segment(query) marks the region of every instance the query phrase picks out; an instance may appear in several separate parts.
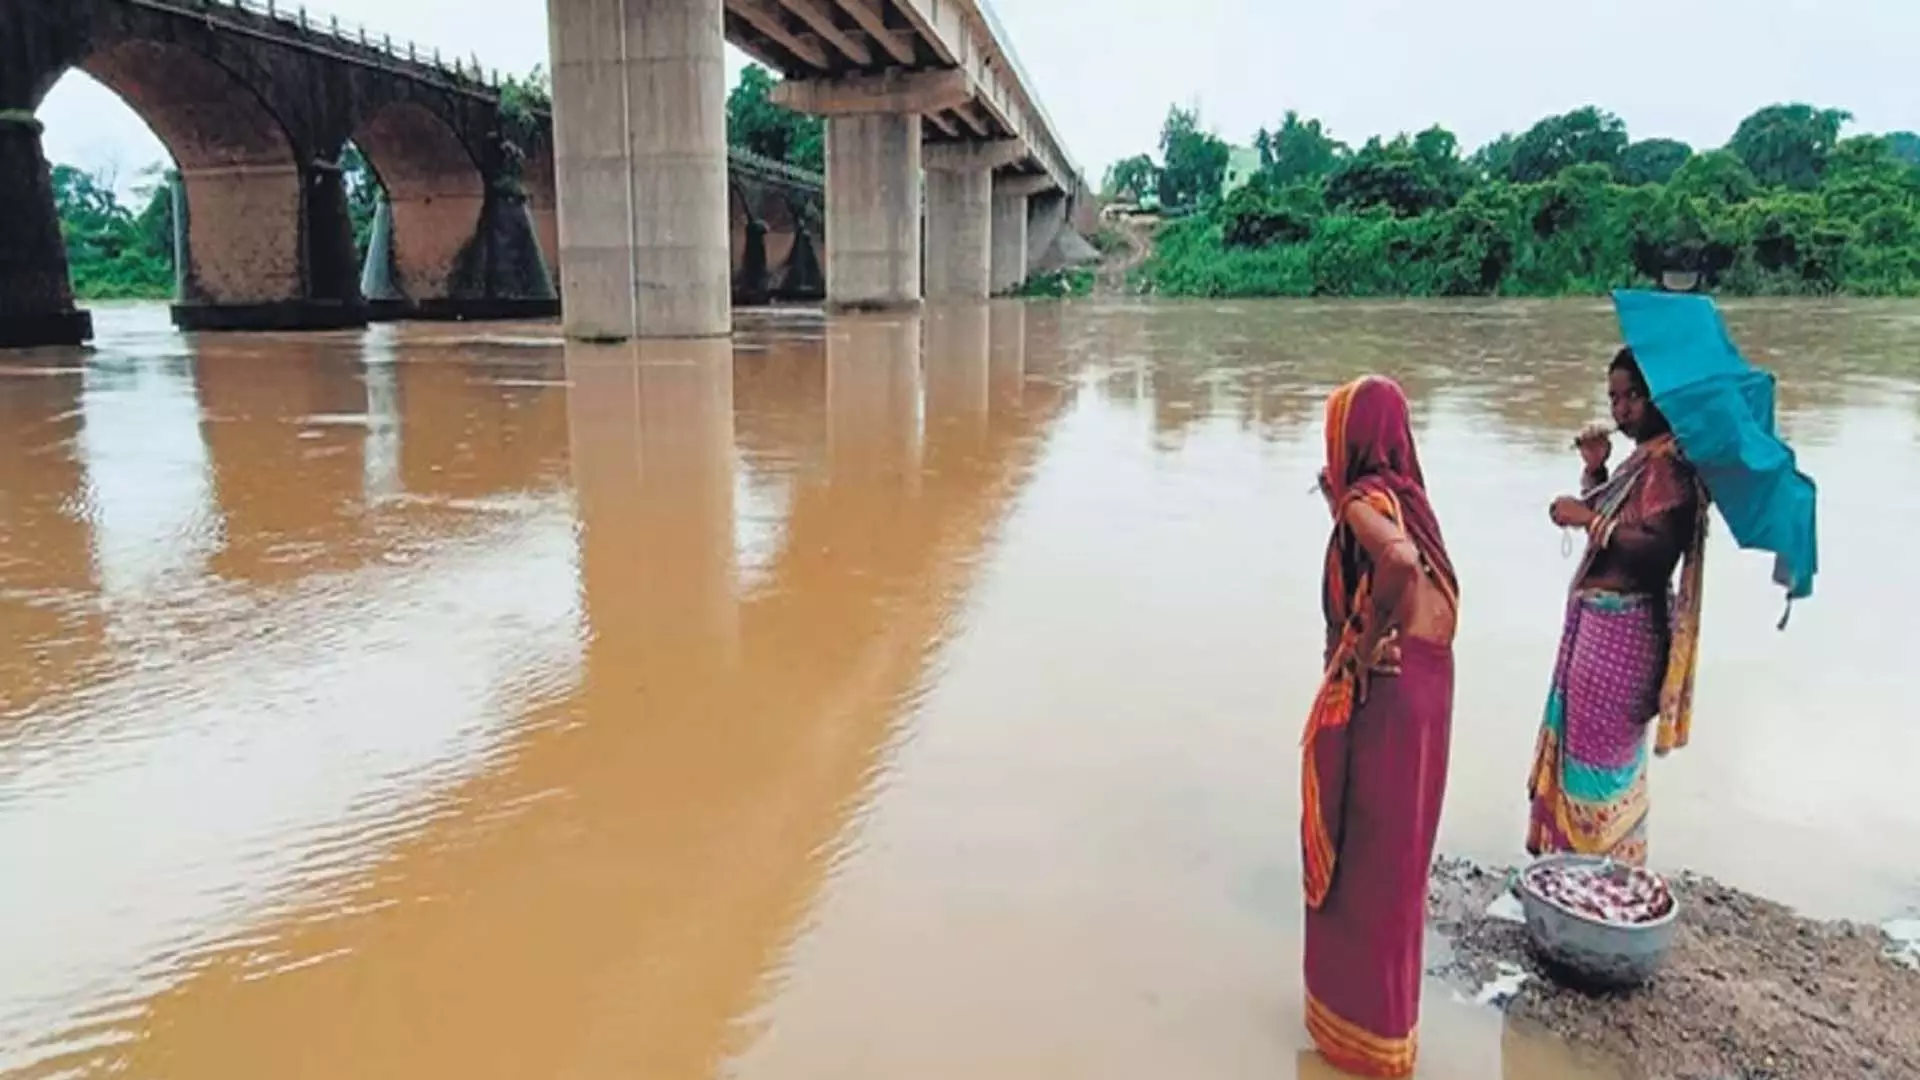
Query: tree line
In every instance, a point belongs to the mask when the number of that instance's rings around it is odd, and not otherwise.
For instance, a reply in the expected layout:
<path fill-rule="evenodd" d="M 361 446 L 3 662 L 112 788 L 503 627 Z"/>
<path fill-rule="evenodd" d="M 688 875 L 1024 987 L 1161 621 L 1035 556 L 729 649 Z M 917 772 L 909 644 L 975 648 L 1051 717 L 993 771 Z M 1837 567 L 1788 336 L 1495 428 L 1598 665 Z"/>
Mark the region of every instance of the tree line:
<path fill-rule="evenodd" d="M 1594 106 L 1556 115 L 1464 155 L 1455 135 L 1440 126 L 1349 147 L 1317 121 L 1291 112 L 1254 138 L 1261 165 L 1251 182 L 1221 198 L 1229 147 L 1203 128 L 1197 110 L 1171 108 L 1161 134 L 1158 162 L 1144 154 L 1114 164 L 1103 185 L 1111 197 L 1136 200 L 1150 193 L 1173 212 L 1141 274 L 1143 287 L 1164 294 L 1212 296 L 1435 296 L 1588 294 L 1653 281 L 1665 270 L 1697 270 L 1715 289 L 1742 294 L 1920 295 L 1920 134 L 1841 136 L 1850 114 L 1798 103 L 1764 107 L 1742 121 L 1725 147 L 1702 152 L 1674 139 L 1632 140 L 1622 119 Z"/>

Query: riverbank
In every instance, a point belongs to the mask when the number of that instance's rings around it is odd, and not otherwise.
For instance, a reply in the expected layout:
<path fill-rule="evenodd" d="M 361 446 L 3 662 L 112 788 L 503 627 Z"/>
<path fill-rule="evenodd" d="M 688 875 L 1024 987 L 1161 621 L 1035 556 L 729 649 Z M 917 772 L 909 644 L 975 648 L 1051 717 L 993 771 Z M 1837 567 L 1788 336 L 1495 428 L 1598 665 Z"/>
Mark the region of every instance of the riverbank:
<path fill-rule="evenodd" d="M 1433 869 L 1428 900 L 1429 922 L 1451 945 L 1450 954 L 1432 973 L 1569 1042 L 1612 1058 L 1635 1080 L 1823 1080 L 1920 1077 L 1920 969 L 1896 956 L 1895 943 L 1878 927 L 1806 919 L 1778 904 L 1691 874 L 1671 880 L 1683 910 L 1669 965 L 1650 984 L 1632 993 L 1591 995 L 1561 987 L 1546 976 L 1527 950 L 1525 926 L 1513 920 L 1518 905 L 1497 904 L 1509 872 L 1443 857 Z"/>

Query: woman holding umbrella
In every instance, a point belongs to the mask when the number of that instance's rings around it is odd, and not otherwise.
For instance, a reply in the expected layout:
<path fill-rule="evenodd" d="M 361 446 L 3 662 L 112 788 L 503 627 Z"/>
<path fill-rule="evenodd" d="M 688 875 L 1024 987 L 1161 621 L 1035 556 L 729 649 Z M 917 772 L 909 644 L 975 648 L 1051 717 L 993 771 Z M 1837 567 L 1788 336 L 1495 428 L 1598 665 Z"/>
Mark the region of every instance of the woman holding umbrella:
<path fill-rule="evenodd" d="M 1638 865 L 1646 860 L 1648 722 L 1659 717 L 1655 749 L 1662 754 L 1685 743 L 1689 723 L 1708 498 L 1695 470 L 1682 455 L 1669 421 L 1655 405 L 1634 352 L 1623 348 L 1609 367 L 1609 395 L 1613 421 L 1636 447 L 1617 471 L 1608 474 L 1609 432 L 1591 428 L 1576 442 L 1585 465 L 1581 495 L 1558 498 L 1549 508 L 1555 525 L 1586 530 L 1586 550 L 1572 585 L 1559 652 L 1529 782 L 1531 809 L 1526 848 L 1534 855 L 1562 852 L 1603 855 Z M 1685 560 L 1678 595 L 1671 591 L 1674 571 Z"/>

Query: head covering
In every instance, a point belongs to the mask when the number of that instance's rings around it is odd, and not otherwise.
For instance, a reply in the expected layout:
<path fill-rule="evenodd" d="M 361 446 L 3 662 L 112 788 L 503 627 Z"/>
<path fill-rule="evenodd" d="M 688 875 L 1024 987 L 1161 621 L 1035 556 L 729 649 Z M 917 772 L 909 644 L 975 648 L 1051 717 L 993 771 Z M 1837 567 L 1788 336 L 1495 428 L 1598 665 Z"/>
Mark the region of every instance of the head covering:
<path fill-rule="evenodd" d="M 1408 401 L 1401 387 L 1391 379 L 1370 374 L 1338 388 L 1328 399 L 1326 414 L 1327 478 L 1334 506 L 1341 510 L 1356 497 L 1392 506 L 1397 520 L 1449 592 L 1457 596 L 1458 581 L 1426 491 L 1424 475 L 1413 438 Z M 1343 622 L 1348 615 L 1366 556 L 1341 520 L 1336 520 L 1328 549 L 1324 598 L 1330 623 Z"/>

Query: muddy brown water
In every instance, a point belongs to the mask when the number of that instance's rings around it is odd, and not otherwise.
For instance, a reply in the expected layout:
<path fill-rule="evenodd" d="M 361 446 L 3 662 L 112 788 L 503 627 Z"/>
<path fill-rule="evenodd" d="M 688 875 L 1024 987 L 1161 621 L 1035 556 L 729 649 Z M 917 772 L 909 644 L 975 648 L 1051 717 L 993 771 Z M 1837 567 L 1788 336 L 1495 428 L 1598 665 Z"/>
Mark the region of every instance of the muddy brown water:
<path fill-rule="evenodd" d="M 1320 398 L 1334 382 L 1366 369 L 1398 374 L 1414 396 L 1423 455 L 1465 588 L 1452 775 L 1441 848 L 1511 862 L 1521 839 L 1523 782 L 1571 565 L 1543 511 L 1575 477 L 1569 434 L 1603 412 L 1602 370 L 1615 333 L 1604 303 L 995 305 L 893 320 L 745 312 L 733 344 L 562 348 L 550 326 L 396 327 L 305 337 L 178 337 L 157 308 L 103 309 L 97 350 L 13 355 L 0 364 L 0 1076 L 600 1078 L 1323 1077 L 1300 1026 L 1296 740 L 1318 660 Z M 1694 747 L 1655 768 L 1655 862 L 1694 868 L 1822 915 L 1880 919 L 1920 905 L 1919 825 L 1907 623 L 1920 591 L 1907 537 L 1920 517 L 1920 304 L 1735 304 L 1735 334 L 1782 375 L 1781 420 L 1821 487 L 1823 577 L 1784 635 L 1766 561 L 1717 537 L 1710 559 Z M 1422 1076 L 1531 1078 L 1606 1074 L 1431 985 Z"/>

